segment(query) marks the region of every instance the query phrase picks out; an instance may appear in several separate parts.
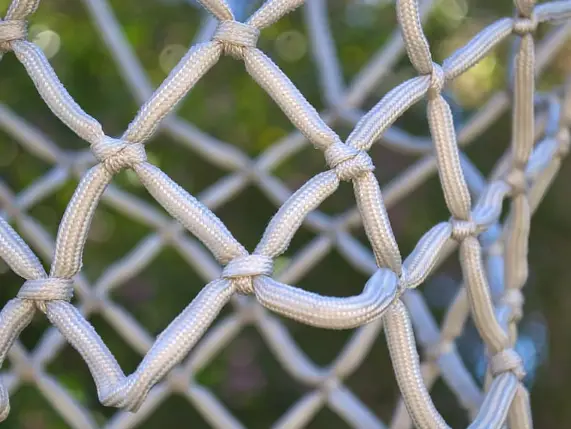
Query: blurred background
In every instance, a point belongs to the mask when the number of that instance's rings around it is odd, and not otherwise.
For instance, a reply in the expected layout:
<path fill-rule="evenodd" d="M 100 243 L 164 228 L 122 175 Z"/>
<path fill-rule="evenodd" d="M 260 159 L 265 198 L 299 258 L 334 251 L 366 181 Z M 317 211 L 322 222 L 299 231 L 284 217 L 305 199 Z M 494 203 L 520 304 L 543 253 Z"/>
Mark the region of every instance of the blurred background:
<path fill-rule="evenodd" d="M 571 427 L 571 408 L 567 405 L 571 379 L 571 291 L 567 282 L 571 275 L 571 199 L 567 196 L 571 170 L 566 162 L 533 219 L 530 241 L 530 276 L 525 288 L 525 313 L 517 347 L 525 359 L 536 428 Z M 60 79 L 81 106 L 102 123 L 107 135 L 120 135 L 136 112 L 139 104 L 88 14 L 87 1 L 45 0 L 30 20 L 29 37 L 43 49 Z M 224 57 L 195 87 L 177 109 L 177 114 L 214 138 L 235 146 L 254 159 L 294 130 L 283 113 L 245 71 L 242 63 Z M 248 428 L 268 428 L 309 389 L 283 370 L 255 327 L 247 327 L 194 376 L 194 381 L 207 388 Z M 113 0 L 109 3 L 153 86 L 158 86 L 204 28 L 205 14 L 192 0 Z M 167 243 L 142 270 L 110 291 L 110 299 L 127 310 L 153 336 L 161 332 L 206 283 L 198 267 Z M 328 17 L 344 82 L 349 84 L 392 35 L 397 23 L 391 0 L 328 0 Z M 306 17 L 302 7 L 262 32 L 259 45 L 282 69 L 318 111 L 326 110 L 326 95 L 321 88 Z M 493 20 L 514 14 L 511 1 L 438 0 L 425 25 L 435 61 L 440 62 Z M 51 114 L 13 54 L 5 54 L 0 64 L 0 110 L 9 109 L 72 155 L 88 147 Z M 123 258 L 155 230 L 107 204 L 99 204 L 85 249 L 83 275 L 92 286 L 109 266 Z M 159 132 L 146 147 L 149 160 L 197 198 L 206 198 L 212 185 L 231 173 L 196 153 L 170 133 Z M 21 215 L 8 202 L 55 167 L 24 148 L 0 120 L 0 209 L 18 231 Z M 436 175 L 388 210 L 402 254 L 407 255 L 425 231 L 448 216 Z M 450 85 L 447 95 L 453 106 L 457 123 L 463 123 L 497 91 L 506 87 L 508 41 Z M 399 396 L 382 331 L 362 364 L 344 383 L 382 420 L 388 423 Z M 278 205 L 252 181 L 233 197 L 214 206 L 214 211 L 248 250 L 253 250 Z M 88 367 L 71 347 L 66 345 L 45 369 L 103 426 L 118 410 L 100 406 Z M 334 248 L 295 285 L 323 294 L 345 296 L 360 293 L 367 278 Z M 24 429 L 56 429 L 69 427 L 32 383 L 24 382 L 11 397 L 12 412 L 2 427 Z M 324 367 L 333 361 L 353 332 L 319 330 L 283 319 L 294 340 L 315 363 Z M 73 167 L 54 192 L 25 210 L 25 215 L 35 220 L 54 240 L 61 217 L 79 179 Z M 510 117 L 506 113 L 465 152 L 484 174 L 488 174 L 510 142 Z M 138 428 L 179 427 L 205 428 L 210 427 L 187 400 L 172 394 Z M 420 289 L 439 322 L 461 279 L 456 253 Z M 293 191 L 326 167 L 322 155 L 307 144 L 271 172 Z M 89 318 L 127 374 L 133 371 L 142 358 L 96 310 Z M 379 182 L 384 185 L 419 159 L 376 144 L 371 151 Z M 369 110 L 388 90 L 416 74 L 404 55 L 359 107 Z M 467 418 L 447 386 L 439 380 L 431 391 L 437 407 L 452 427 L 465 427 Z M 459 343 L 461 356 L 480 383 L 484 369 L 483 350 L 473 327 L 469 325 Z M 571 44 L 566 44 L 538 82 L 538 88 L 547 90 L 559 84 L 571 70 Z M 395 124 L 415 136 L 429 135 L 423 101 L 413 107 Z M 339 215 L 355 205 L 351 186 L 346 184 L 320 207 L 328 215 Z M 316 238 L 318 233 L 302 226 L 287 252 L 276 261 L 276 270 L 286 270 L 293 256 Z M 113 185 L 161 210 L 129 170 L 116 176 Z M 0 305 L 14 297 L 23 281 L 0 260 Z M 25 349 L 33 350 L 50 326 L 40 312 L 20 337 Z M 326 407 L 307 426 L 317 429 L 350 427 Z M 259 2 L 252 0 L 233 0 L 237 18 L 245 19 Z M 352 127 L 342 124 L 333 127 L 345 139 Z M 361 227 L 350 230 L 363 244 L 367 242 Z M 0 0 L 0 10 L 6 10 L 10 1 Z M 232 312 L 231 305 L 220 318 Z M 8 358 L 3 369 L 13 365 Z M 549 29 L 541 27 L 539 37 Z"/>

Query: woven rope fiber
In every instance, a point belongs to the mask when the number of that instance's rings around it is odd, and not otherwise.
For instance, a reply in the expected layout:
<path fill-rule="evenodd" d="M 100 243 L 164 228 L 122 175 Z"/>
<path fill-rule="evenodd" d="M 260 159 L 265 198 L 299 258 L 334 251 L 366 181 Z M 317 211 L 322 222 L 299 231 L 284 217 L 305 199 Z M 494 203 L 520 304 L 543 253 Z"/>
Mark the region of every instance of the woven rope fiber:
<path fill-rule="evenodd" d="M 0 363 L 4 364 L 0 389 L 0 419 L 10 425 L 10 403 L 24 384 L 36 386 L 69 428 L 129 428 L 143 425 L 173 392 L 187 399 L 209 426 L 220 428 L 254 427 L 256 422 L 241 421 L 222 400 L 193 378 L 249 325 L 257 328 L 284 371 L 309 387 L 271 426 L 277 428 L 310 427 L 315 416 L 326 407 L 334 412 L 339 422 L 357 428 L 451 428 L 433 401 L 430 390 L 440 376 L 456 398 L 471 428 L 533 428 L 525 365 L 516 347 L 524 300 L 522 289 L 529 277 L 528 250 L 531 217 L 552 183 L 569 148 L 571 119 L 571 79 L 557 83 L 548 91 L 536 91 L 536 81 L 571 33 L 571 0 L 536 3 L 532 0 L 515 0 L 512 14 L 491 23 L 438 64 L 422 26 L 433 4 L 428 0 L 398 0 L 384 9 L 398 23 L 398 31 L 346 89 L 342 81 L 324 0 L 269 0 L 255 7 L 249 16 L 239 17 L 236 4 L 220 0 L 200 0 L 207 14 L 194 42 L 160 85 L 153 89 L 107 0 L 84 0 L 85 7 L 140 107 L 124 131 L 110 134 L 76 100 L 56 72 L 44 52 L 27 34 L 40 0 L 13 0 L 0 23 L 0 52 L 18 63 L 51 113 L 48 121 L 60 121 L 83 141 L 83 150 L 68 151 L 6 105 L 0 105 L 0 126 L 27 151 L 51 165 L 49 171 L 17 194 L 0 181 L 0 258 L 22 281 L 18 292 L 5 303 L 0 314 Z M 269 146 L 255 159 L 237 146 L 202 133 L 178 114 L 179 102 L 228 59 L 243 65 L 245 75 L 266 92 L 297 130 Z M 174 247 L 205 281 L 191 301 L 154 337 L 126 307 L 113 301 L 112 292 L 140 272 L 167 246 Z M 258 47 L 264 34 L 297 8 L 303 6 L 327 110 L 319 114 L 276 63 Z M 468 120 L 458 124 L 446 88 L 508 39 L 512 43 L 506 90 L 493 97 Z M 89 269 L 88 240 L 101 204 L 109 205 L 152 231 L 91 284 L 83 272 Z M 345 386 L 343 381 L 365 360 L 372 343 L 384 332 L 398 389 L 397 408 L 387 423 Z M 387 210 L 435 173 L 448 214 L 425 230 L 409 254 L 401 253 Z M 183 142 L 197 156 L 230 172 L 197 197 L 175 182 L 148 151 L 158 130 Z M 214 211 L 254 182 L 277 206 L 253 247 L 243 245 Z M 361 285 L 352 284 L 350 296 L 330 296 L 301 287 L 297 281 L 317 266 L 332 246 L 368 279 Z M 58 379 L 50 374 L 49 366 L 66 346 L 89 370 L 101 405 L 119 410 L 103 422 Z M 293 322 L 322 330 L 354 330 L 335 360 L 322 368 L 306 356 L 288 329 Z M 486 179 L 463 150 L 507 111 L 512 126 L 507 149 Z M 462 281 L 441 322 L 431 313 L 420 288 L 449 256 L 459 261 Z M 322 156 L 324 169 L 292 190 L 271 171 L 307 144 Z M 79 178 L 53 236 L 27 212 L 40 201 L 57 192 L 72 175 Z M 419 158 L 387 186 L 380 187 L 370 149 L 377 143 Z M 486 367 L 481 385 L 454 345 L 467 323 L 473 324 L 485 347 Z M 120 365 L 92 319 L 99 316 L 142 357 L 128 372 Z M 360 107 L 403 51 L 415 73 L 377 97 L 369 110 Z M 418 105 L 425 109 L 429 134 L 418 138 L 393 124 Z M 350 188 L 354 207 L 335 217 L 319 209 L 330 196 Z M 39 317 L 50 324 L 32 349 L 24 345 L 20 337 Z M 302 226 L 314 232 L 316 237 L 293 255 L 287 251 Z M 125 191 L 115 182 L 126 171 L 147 197 Z M 350 127 L 346 137 L 341 137 L 332 127 L 339 121 Z M 367 241 L 356 238 L 349 229 L 362 226 Z M 369 382 L 381 386 L 390 373 Z M 278 266 L 287 252 L 286 267 Z"/>

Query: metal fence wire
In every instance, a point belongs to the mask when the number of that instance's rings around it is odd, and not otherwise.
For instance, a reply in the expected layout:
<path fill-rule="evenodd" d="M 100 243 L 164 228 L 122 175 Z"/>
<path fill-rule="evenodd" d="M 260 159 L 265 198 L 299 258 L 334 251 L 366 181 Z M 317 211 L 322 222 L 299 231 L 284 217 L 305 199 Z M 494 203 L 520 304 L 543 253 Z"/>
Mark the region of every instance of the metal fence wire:
<path fill-rule="evenodd" d="M 38 0 L 13 0 L 0 26 L 0 51 L 14 54 L 55 116 L 89 144 L 89 150 L 70 155 L 3 105 L 0 110 L 1 126 L 19 139 L 22 146 L 55 167 L 16 197 L 1 187 L 0 256 L 24 281 L 16 297 L 7 303 L 0 314 L 0 363 L 7 357 L 14 365 L 3 373 L 0 389 L 0 416 L 3 421 L 9 415 L 9 395 L 25 377 L 31 377 L 63 419 L 73 428 L 98 428 L 92 416 L 44 369 L 68 342 L 88 364 L 101 404 L 124 410 L 107 423 L 108 428 L 130 428 L 145 420 L 165 396 L 174 391 L 184 394 L 214 428 L 244 427 L 210 391 L 188 380 L 243 328 L 246 311 L 289 374 L 314 387 L 274 423 L 276 428 L 305 427 L 322 407 L 329 407 L 355 428 L 387 428 L 342 382 L 360 363 L 383 327 L 402 398 L 389 427 L 449 428 L 435 407 L 428 390 L 441 376 L 471 418 L 470 428 L 533 427 L 521 358 L 514 350 L 523 303 L 521 289 L 528 276 L 527 254 L 530 218 L 556 174 L 569 149 L 571 117 L 571 80 L 549 93 L 536 92 L 534 82 L 571 31 L 571 0 L 537 4 L 532 0 L 515 0 L 515 14 L 492 23 L 440 64 L 434 63 L 421 21 L 432 6 L 431 0 L 396 0 L 396 12 L 400 30 L 348 88 L 343 88 L 327 21 L 325 0 L 311 0 L 306 3 L 309 33 L 319 49 L 314 52 L 326 100 L 337 108 L 321 116 L 270 58 L 256 47 L 259 32 L 302 4 L 304 0 L 268 0 L 243 22 L 238 22 L 225 0 L 200 0 L 211 15 L 196 41 L 160 86 L 153 90 L 106 0 L 84 0 L 131 91 L 143 105 L 120 138 L 106 135 L 100 123 L 84 111 L 67 92 L 40 48 L 26 39 L 27 20 L 38 6 Z M 254 160 L 238 149 L 203 134 L 173 112 L 176 105 L 224 54 L 243 62 L 249 75 L 267 92 L 299 131 L 275 144 Z M 209 282 L 156 339 L 107 295 L 114 286 L 142 270 L 167 237 L 192 258 Z M 338 246 L 350 262 L 371 275 L 359 295 L 344 297 L 323 296 L 274 279 L 272 262 L 283 253 L 303 223 L 322 235 L 292 260 L 291 270 L 308 272 L 331 246 Z M 83 249 L 94 213 L 102 200 L 157 230 L 106 271 L 96 287 L 89 287 L 81 272 Z M 495 96 L 456 132 L 450 107 L 442 94 L 443 88 L 509 37 L 517 38 L 509 88 Z M 212 187 L 200 202 L 146 159 L 145 145 L 159 127 L 186 141 L 194 151 L 214 163 L 235 171 Z M 418 186 L 436 170 L 451 218 L 430 228 L 403 261 L 385 208 Z M 252 254 L 236 239 L 211 209 L 239 192 L 251 178 L 281 203 Z M 275 314 L 322 329 L 357 329 L 333 364 L 321 369 L 305 356 Z M 486 181 L 461 151 L 507 109 L 512 111 L 511 147 Z M 464 280 L 439 329 L 417 287 L 457 248 Z M 356 125 L 344 142 L 329 126 L 343 114 L 348 115 L 369 94 L 403 47 L 417 74 L 388 92 L 372 109 L 355 120 Z M 82 160 L 88 164 L 60 222 L 55 244 L 25 210 L 53 191 Z M 317 174 L 292 194 L 270 171 L 302 146 L 306 140 L 322 152 L 330 170 Z M 382 136 L 383 144 L 424 156 L 381 192 L 368 151 Z M 453 345 L 470 316 L 486 346 L 489 359 L 485 387 L 478 386 Z M 145 357 L 132 374 L 126 375 L 88 319 L 97 311 Z M 431 140 L 412 137 L 391 126 L 407 109 L 425 97 Z M 130 168 L 144 187 L 177 222 L 167 219 L 137 198 L 112 185 L 114 174 Z M 352 182 L 356 206 L 334 222 L 317 209 L 342 181 Z M 53 326 L 30 353 L 17 339 L 39 309 Z M 26 239 L 52 258 L 49 274 L 27 244 L 8 223 L 13 220 Z M 362 223 L 371 246 L 368 250 L 348 232 L 348 227 Z M 537 46 L 533 36 L 539 24 L 561 21 Z M 234 315 L 217 322 L 217 315 L 232 300 L 235 305 Z M 503 200 L 510 200 L 507 221 L 500 222 Z M 427 358 L 421 362 L 416 347 L 417 339 Z M 203 244 L 183 235 L 183 227 Z M 336 233 L 336 242 L 319 240 Z"/>

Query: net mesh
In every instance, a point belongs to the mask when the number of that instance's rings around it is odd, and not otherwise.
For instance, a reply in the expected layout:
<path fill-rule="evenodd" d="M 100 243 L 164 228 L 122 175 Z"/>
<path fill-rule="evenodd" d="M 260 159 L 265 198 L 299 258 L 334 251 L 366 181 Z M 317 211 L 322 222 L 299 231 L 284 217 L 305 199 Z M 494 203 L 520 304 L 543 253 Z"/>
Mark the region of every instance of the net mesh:
<path fill-rule="evenodd" d="M 515 0 L 515 15 L 492 23 L 440 64 L 434 62 L 421 23 L 432 6 L 431 0 L 396 0 L 396 12 L 400 29 L 345 91 L 327 22 L 325 0 L 312 0 L 304 5 L 323 90 L 329 105 L 338 107 L 320 115 L 269 57 L 256 47 L 259 32 L 302 4 L 303 0 L 268 0 L 244 22 L 238 22 L 225 0 L 201 0 L 209 14 L 195 43 L 159 87 L 154 91 L 106 0 L 85 0 L 88 9 L 135 97 L 143 104 L 125 132 L 117 138 L 106 135 L 100 123 L 83 110 L 62 85 L 41 49 L 26 39 L 26 20 L 37 8 L 39 0 L 14 0 L 0 24 L 0 51 L 15 54 L 53 114 L 91 146 L 89 150 L 71 156 L 5 106 L 0 109 L 1 123 L 28 151 L 54 165 L 54 169 L 16 197 L 2 186 L 3 215 L 0 219 L 0 257 L 25 281 L 16 297 L 7 303 L 0 314 L 0 363 L 8 356 L 13 366 L 3 374 L 0 390 L 0 418 L 9 414 L 9 392 L 31 378 L 64 420 L 73 428 L 99 427 L 91 415 L 45 368 L 69 342 L 89 366 L 101 404 L 122 409 L 105 425 L 110 428 L 134 427 L 145 420 L 168 394 L 175 392 L 187 398 L 214 428 L 244 427 L 209 390 L 189 380 L 246 326 L 253 323 L 287 372 L 312 388 L 273 425 L 277 428 L 305 427 L 320 409 L 327 406 L 354 428 L 382 428 L 386 425 L 343 385 L 343 380 L 359 366 L 380 330 L 384 328 L 401 398 L 389 427 L 449 428 L 433 404 L 428 390 L 441 376 L 471 417 L 470 428 L 533 427 L 521 358 L 514 349 L 523 301 L 521 290 L 528 277 L 527 255 L 530 219 L 568 152 L 571 120 L 571 81 L 547 93 L 536 92 L 534 83 L 570 33 L 571 1 L 558 1 L 536 5 L 532 0 Z M 243 62 L 249 75 L 268 93 L 298 130 L 253 159 L 237 148 L 205 135 L 174 113 L 175 106 L 224 54 Z M 141 271 L 167 241 L 174 244 L 209 282 L 156 339 L 108 295 L 114 287 Z M 83 250 L 93 216 L 101 200 L 156 230 L 105 272 L 93 288 L 81 273 Z M 508 90 L 497 94 L 468 121 L 456 128 L 449 104 L 442 94 L 444 86 L 470 68 L 508 37 L 515 37 Z M 234 171 L 196 199 L 146 159 L 145 144 L 160 126 L 213 163 Z M 437 172 L 450 217 L 425 233 L 409 256 L 402 258 L 385 210 Z M 252 254 L 239 243 L 212 210 L 242 190 L 250 180 L 281 204 Z M 288 284 L 315 266 L 330 248 L 335 245 L 351 264 L 370 276 L 361 293 L 350 297 L 323 296 Z M 323 330 L 358 328 L 333 363 L 325 368 L 317 366 L 301 350 L 276 314 Z M 457 248 L 464 281 L 439 328 L 417 287 Z M 512 116 L 511 146 L 486 181 L 461 150 L 511 107 Z M 55 242 L 25 210 L 56 190 L 70 170 L 81 164 L 81 179 L 61 221 Z M 292 194 L 270 171 L 297 151 L 308 141 L 322 152 L 330 170 L 317 174 Z M 485 344 L 489 358 L 485 387 L 478 386 L 453 345 L 470 315 Z M 377 141 L 423 157 L 381 191 L 368 150 Z M 144 358 L 133 373 L 127 376 L 88 320 L 93 313 L 100 313 Z M 394 63 L 403 48 L 418 75 L 390 90 L 371 110 L 362 115 L 356 108 Z M 430 140 L 411 136 L 391 126 L 409 107 L 426 98 Z M 287 248 L 302 223 L 318 232 L 318 238 L 293 258 L 288 270 L 273 278 L 273 263 Z M 131 169 L 148 192 L 177 222 L 112 184 L 113 175 L 124 169 Z M 320 204 L 337 190 L 342 180 L 352 183 L 357 206 L 333 220 L 318 210 Z M 17 339 L 39 309 L 53 326 L 29 353 Z M 33 252 L 8 222 L 14 219 L 23 236 L 52 261 L 49 275 Z M 329 126 L 340 119 L 356 124 L 344 142 Z M 534 35 L 538 24 L 561 21 L 536 46 Z M 371 247 L 363 246 L 347 229 L 362 223 Z M 217 315 L 231 301 L 234 313 L 217 322 Z M 510 200 L 506 221 L 501 221 L 503 201 Z M 421 363 L 416 340 L 427 354 Z"/>

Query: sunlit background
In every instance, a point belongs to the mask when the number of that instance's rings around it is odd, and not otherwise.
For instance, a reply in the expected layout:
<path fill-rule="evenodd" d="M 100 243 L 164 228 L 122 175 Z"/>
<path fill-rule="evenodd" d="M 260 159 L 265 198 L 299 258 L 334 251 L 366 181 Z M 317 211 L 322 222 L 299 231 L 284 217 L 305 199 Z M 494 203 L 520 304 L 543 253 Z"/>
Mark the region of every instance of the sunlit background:
<path fill-rule="evenodd" d="M 571 428 L 571 407 L 567 405 L 571 379 L 571 291 L 568 280 L 571 276 L 571 206 L 568 192 L 571 168 L 564 166 L 533 220 L 530 250 L 530 277 L 525 289 L 526 302 L 517 349 L 525 360 L 537 428 Z M 102 123 L 107 135 L 120 135 L 140 105 L 86 11 L 87 1 L 45 0 L 30 21 L 29 37 L 44 51 L 62 82 L 81 106 Z M 214 138 L 232 144 L 254 158 L 295 130 L 281 111 L 247 74 L 241 62 L 225 57 L 196 86 L 177 109 L 177 114 Z M 195 381 L 211 390 L 247 428 L 268 428 L 310 388 L 296 381 L 283 369 L 254 327 L 248 327 L 195 376 Z M 153 86 L 158 86 L 200 34 L 207 34 L 216 24 L 191 0 L 111 0 L 110 4 Z M 111 290 L 110 299 L 127 309 L 153 335 L 160 333 L 206 283 L 197 268 L 172 246 L 166 245 L 143 270 Z M 53 239 L 66 206 L 78 182 L 79 165 L 57 179 L 60 184 L 52 194 L 22 213 L 7 203 L 42 176 L 54 174 L 54 166 L 30 153 L 0 123 L 0 209 L 18 231 L 18 219 L 25 215 L 34 218 Z M 344 83 L 348 86 L 393 33 L 397 22 L 391 0 L 328 0 L 328 16 Z M 306 16 L 302 7 L 262 32 L 258 46 L 273 59 L 320 112 L 330 108 L 321 85 Z M 511 1 L 439 0 L 425 26 L 435 61 L 440 62 L 498 17 L 513 15 Z M 5 54 L 0 64 L 0 109 L 10 109 L 71 154 L 88 147 L 51 114 L 13 54 Z M 103 203 L 97 209 L 85 250 L 83 274 L 95 286 L 108 266 L 124 257 L 154 230 Z M 211 185 L 231 173 L 205 160 L 171 134 L 160 132 L 147 146 L 148 159 L 196 197 L 206 198 Z M 461 124 L 496 92 L 505 88 L 510 44 L 505 43 L 450 85 L 445 94 L 452 104 L 456 122 Z M 425 231 L 448 216 L 436 176 L 388 210 L 402 253 L 406 256 Z M 359 369 L 344 382 L 382 420 L 388 423 L 399 395 L 382 333 Z M 213 208 L 239 241 L 252 251 L 277 206 L 252 182 L 235 197 Z M 117 411 L 100 405 L 87 366 L 68 345 L 46 369 L 82 404 L 102 427 Z M 343 296 L 359 293 L 366 279 L 334 249 L 296 285 L 324 294 Z M 68 428 L 31 381 L 20 386 L 11 398 L 12 412 L 2 427 L 24 429 Z M 324 367 L 332 361 L 352 333 L 319 330 L 283 320 L 293 336 L 310 358 Z M 466 153 L 486 175 L 511 140 L 509 115 L 504 114 Z M 461 279 L 456 255 L 420 288 L 439 321 L 454 295 Z M 199 414 L 186 400 L 173 395 L 158 407 L 156 412 L 138 428 L 209 427 Z M 326 167 L 321 154 L 307 145 L 272 172 L 293 191 Z M 89 318 L 127 373 L 133 372 L 141 358 L 97 312 Z M 418 158 L 393 151 L 378 144 L 371 151 L 380 184 L 386 184 Z M 484 351 L 474 328 L 470 325 L 458 343 L 463 359 L 480 383 L 485 371 Z M 432 391 L 435 404 L 452 427 L 465 427 L 467 419 L 450 390 L 439 380 Z M 416 74 L 404 55 L 359 108 L 371 108 L 388 90 Z M 571 70 L 571 44 L 566 45 L 537 83 L 541 90 L 558 85 Z M 396 124 L 414 135 L 428 136 L 424 102 L 410 109 Z M 354 205 L 352 190 L 347 184 L 320 208 L 329 215 L 341 214 Z M 4 304 L 15 295 L 22 282 L 0 259 L 0 304 Z M 287 269 L 292 257 L 318 235 L 303 227 L 286 253 L 276 261 L 276 271 Z M 130 171 L 116 175 L 113 184 L 159 208 Z M 40 313 L 20 337 L 24 347 L 33 350 L 49 325 Z M 317 429 L 349 427 L 342 419 L 325 407 L 308 426 Z M 232 0 L 237 19 L 245 19 L 258 6 L 258 0 Z M 352 127 L 340 123 L 334 129 L 345 138 Z M 355 229 L 352 233 L 366 244 L 362 229 Z M 2 0 L 0 10 L 6 10 L 9 1 Z M 541 27 L 538 38 L 550 29 Z"/>

